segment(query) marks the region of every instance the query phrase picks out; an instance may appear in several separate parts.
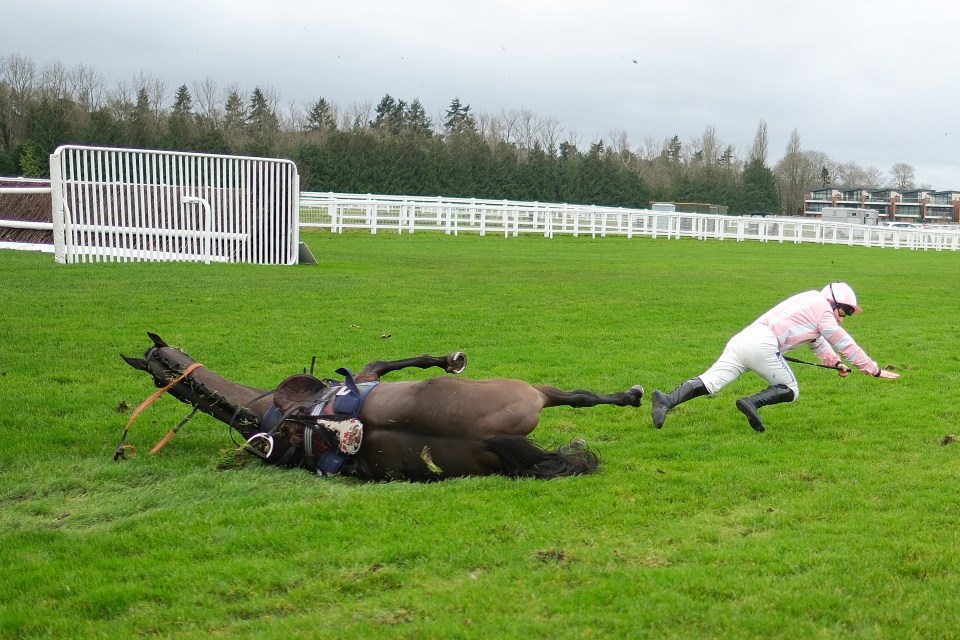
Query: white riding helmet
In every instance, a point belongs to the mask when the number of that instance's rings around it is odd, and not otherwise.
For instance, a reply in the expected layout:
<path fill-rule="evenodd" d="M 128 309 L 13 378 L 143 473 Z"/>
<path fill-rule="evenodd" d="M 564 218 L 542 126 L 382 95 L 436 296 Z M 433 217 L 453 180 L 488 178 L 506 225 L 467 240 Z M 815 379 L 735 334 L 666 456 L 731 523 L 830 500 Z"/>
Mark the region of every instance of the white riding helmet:
<path fill-rule="evenodd" d="M 827 285 L 820 293 L 827 299 L 835 305 L 843 305 L 848 306 L 854 309 L 854 314 L 858 314 L 862 313 L 862 309 L 857 303 L 856 295 L 851 287 L 847 283 L 839 282 L 834 282 Z"/>

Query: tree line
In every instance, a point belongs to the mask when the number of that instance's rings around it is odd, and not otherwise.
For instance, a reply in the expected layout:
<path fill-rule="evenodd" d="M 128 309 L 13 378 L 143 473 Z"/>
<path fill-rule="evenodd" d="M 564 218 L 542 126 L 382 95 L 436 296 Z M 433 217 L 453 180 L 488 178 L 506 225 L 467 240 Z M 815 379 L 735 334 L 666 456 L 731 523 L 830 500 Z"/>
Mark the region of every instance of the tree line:
<path fill-rule="evenodd" d="M 0 175 L 48 176 L 48 157 L 59 145 L 67 143 L 288 158 L 297 164 L 303 190 L 559 202 L 643 208 L 656 201 L 695 202 L 725 205 L 731 213 L 763 212 L 799 213 L 807 192 L 821 186 L 883 187 L 883 173 L 873 168 L 865 170 L 854 163 L 835 163 L 821 153 L 802 150 L 795 130 L 783 158 L 772 169 L 767 162 L 767 124 L 761 119 L 752 145 L 743 152 L 721 140 L 711 125 L 701 135 L 685 141 L 676 135 L 661 141 L 648 139 L 635 148 L 622 130 L 584 144 L 574 131 L 565 131 L 560 123 L 525 110 L 480 115 L 455 97 L 436 119 L 429 116 L 418 98 L 408 101 L 387 94 L 377 103 L 355 103 L 345 108 L 320 98 L 305 108 L 295 104 L 282 113 L 278 94 L 260 86 L 246 93 L 234 84 L 222 90 L 210 79 L 170 91 L 164 82 L 146 72 L 109 90 L 101 74 L 82 65 L 69 69 L 57 62 L 40 67 L 21 54 L 0 57 Z M 909 165 L 896 165 L 894 176 L 904 183 L 914 179 Z"/>

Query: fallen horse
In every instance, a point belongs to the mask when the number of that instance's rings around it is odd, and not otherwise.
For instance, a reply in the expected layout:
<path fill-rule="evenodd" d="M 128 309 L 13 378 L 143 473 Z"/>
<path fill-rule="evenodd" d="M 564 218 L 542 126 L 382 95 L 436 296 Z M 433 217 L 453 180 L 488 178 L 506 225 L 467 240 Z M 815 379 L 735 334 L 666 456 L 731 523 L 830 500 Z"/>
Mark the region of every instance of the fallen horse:
<path fill-rule="evenodd" d="M 515 477 L 551 478 L 589 473 L 597 469 L 599 458 L 579 440 L 555 450 L 545 450 L 527 437 L 536 428 L 542 408 L 561 406 L 580 408 L 602 405 L 640 407 L 644 390 L 638 385 L 617 393 L 600 394 L 585 390 L 564 391 L 551 386 L 536 386 L 517 379 L 468 379 L 447 375 L 419 381 L 380 382 L 383 375 L 401 369 L 438 367 L 450 374 L 460 374 L 466 367 L 466 356 L 460 352 L 438 357 L 427 355 L 401 360 L 369 362 L 355 377 L 348 369 L 336 370 L 345 380 L 320 379 L 305 373 L 289 377 L 271 391 L 242 385 L 215 373 L 150 332 L 152 343 L 142 359 L 122 356 L 128 364 L 151 375 L 156 386 L 197 410 L 220 420 L 242 436 L 244 448 L 269 464 L 314 469 L 319 473 L 348 475 L 367 480 L 397 480 L 430 481 L 463 476 L 503 475 Z M 121 456 L 127 432 L 115 457 Z"/>

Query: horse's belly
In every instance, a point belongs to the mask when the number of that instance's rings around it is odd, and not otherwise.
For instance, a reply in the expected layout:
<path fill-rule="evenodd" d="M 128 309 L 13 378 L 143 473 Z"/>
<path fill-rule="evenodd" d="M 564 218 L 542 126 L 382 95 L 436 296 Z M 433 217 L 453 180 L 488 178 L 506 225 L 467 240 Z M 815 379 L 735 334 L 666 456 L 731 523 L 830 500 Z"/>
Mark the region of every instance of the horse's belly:
<path fill-rule="evenodd" d="M 467 435 L 475 437 L 498 435 L 528 435 L 537 424 L 542 403 L 542 395 L 528 383 L 516 380 L 475 380 L 447 377 L 441 377 L 418 382 L 379 383 L 367 397 L 360 415 L 361 420 L 367 427 L 413 431 L 425 434 L 442 436 Z"/>

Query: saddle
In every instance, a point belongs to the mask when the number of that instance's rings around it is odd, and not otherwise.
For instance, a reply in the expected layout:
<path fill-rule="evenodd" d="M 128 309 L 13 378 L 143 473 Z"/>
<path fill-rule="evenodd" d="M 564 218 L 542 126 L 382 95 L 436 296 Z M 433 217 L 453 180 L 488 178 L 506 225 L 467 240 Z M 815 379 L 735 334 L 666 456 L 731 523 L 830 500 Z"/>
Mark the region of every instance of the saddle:
<path fill-rule="evenodd" d="M 364 401 L 377 382 L 357 384 L 349 370 L 340 368 L 336 372 L 345 376 L 345 381 L 323 380 L 308 374 L 299 374 L 288 377 L 274 391 L 273 405 L 266 411 L 261 422 L 262 431 L 247 439 L 245 448 L 270 464 L 285 466 L 315 467 L 320 475 L 334 475 L 339 472 L 349 458 L 358 452 L 362 442 L 363 428 L 359 415 Z"/>

